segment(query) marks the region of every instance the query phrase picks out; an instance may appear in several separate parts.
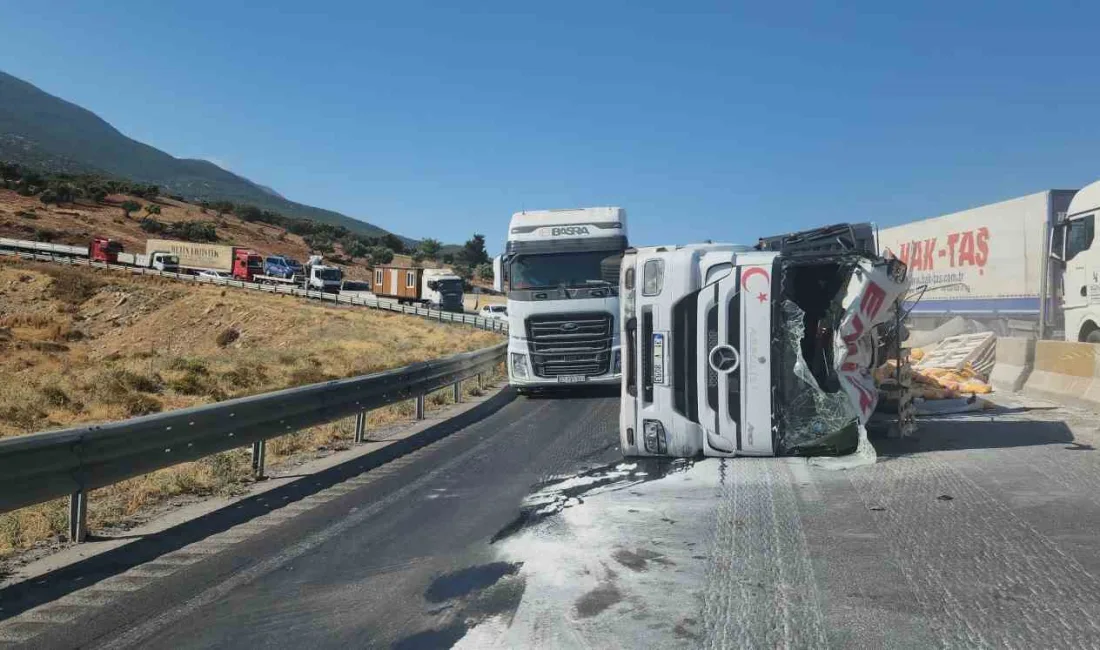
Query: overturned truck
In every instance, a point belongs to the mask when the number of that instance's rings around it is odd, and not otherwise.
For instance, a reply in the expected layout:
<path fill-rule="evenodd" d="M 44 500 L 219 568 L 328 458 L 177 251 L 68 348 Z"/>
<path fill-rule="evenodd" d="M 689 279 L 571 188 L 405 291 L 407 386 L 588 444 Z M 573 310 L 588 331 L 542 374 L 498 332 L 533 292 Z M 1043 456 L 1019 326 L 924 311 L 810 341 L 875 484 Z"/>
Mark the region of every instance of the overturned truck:
<path fill-rule="evenodd" d="M 899 308 L 908 286 L 905 264 L 890 256 L 879 256 L 870 224 L 842 225 L 763 239 L 754 247 L 719 244 L 651 247 L 627 250 L 621 269 L 622 340 L 624 361 L 620 423 L 621 446 L 625 456 L 704 456 L 847 455 L 867 446 L 865 426 L 881 399 L 872 372 L 890 357 L 901 358 L 904 335 Z M 904 364 L 895 362 L 898 386 Z"/>

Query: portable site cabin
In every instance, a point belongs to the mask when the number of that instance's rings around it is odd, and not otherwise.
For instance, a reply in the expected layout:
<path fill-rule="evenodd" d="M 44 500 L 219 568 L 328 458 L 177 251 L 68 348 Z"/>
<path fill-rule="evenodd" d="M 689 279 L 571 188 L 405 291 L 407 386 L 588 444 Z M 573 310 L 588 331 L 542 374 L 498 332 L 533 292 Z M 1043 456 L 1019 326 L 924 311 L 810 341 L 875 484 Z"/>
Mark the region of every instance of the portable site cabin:
<path fill-rule="evenodd" d="M 407 301 L 416 301 L 420 300 L 422 268 L 397 266 L 377 266 L 374 270 L 374 275 L 372 285 L 374 294 L 379 297 L 383 297 Z"/>

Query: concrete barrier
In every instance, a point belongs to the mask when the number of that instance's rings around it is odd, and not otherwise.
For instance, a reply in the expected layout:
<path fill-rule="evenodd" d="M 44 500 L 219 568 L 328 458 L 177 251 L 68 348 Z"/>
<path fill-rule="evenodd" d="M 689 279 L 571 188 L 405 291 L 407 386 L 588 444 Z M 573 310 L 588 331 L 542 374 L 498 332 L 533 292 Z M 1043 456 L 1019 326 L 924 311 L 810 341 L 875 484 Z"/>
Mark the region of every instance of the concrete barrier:
<path fill-rule="evenodd" d="M 1036 341 L 1034 347 L 1034 366 L 1023 387 L 1024 393 L 1041 398 L 1091 409 L 1100 409 L 1100 369 L 1097 364 L 1100 357 L 1096 352 L 1099 346 L 1093 344 L 1057 341 Z"/>
<path fill-rule="evenodd" d="M 1036 340 L 1027 338 L 998 337 L 996 342 L 995 359 L 995 364 L 990 376 L 990 382 L 995 390 L 1005 392 L 1017 392 L 1021 390 L 1033 369 L 1035 354 Z"/>

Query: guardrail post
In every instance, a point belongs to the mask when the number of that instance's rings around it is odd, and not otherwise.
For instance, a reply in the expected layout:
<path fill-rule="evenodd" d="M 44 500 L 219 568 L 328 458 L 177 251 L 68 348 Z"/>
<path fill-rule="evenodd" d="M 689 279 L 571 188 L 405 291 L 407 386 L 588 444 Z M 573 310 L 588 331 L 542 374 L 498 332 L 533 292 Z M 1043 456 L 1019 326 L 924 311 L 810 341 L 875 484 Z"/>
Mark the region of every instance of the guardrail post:
<path fill-rule="evenodd" d="M 252 450 L 252 465 L 253 477 L 258 480 L 264 478 L 265 461 L 266 453 L 266 440 L 260 440 L 253 443 Z"/>
<path fill-rule="evenodd" d="M 421 394 L 416 397 L 415 408 L 415 416 L 416 420 L 423 420 L 425 417 L 425 394 Z"/>
<path fill-rule="evenodd" d="M 478 374 L 477 372 L 477 384 L 479 391 L 484 389 L 483 380 L 483 374 L 479 372 Z"/>
<path fill-rule="evenodd" d="M 87 533 L 87 493 L 81 490 L 71 494 L 69 498 L 69 541 L 72 543 L 81 543 L 85 541 Z"/>
<path fill-rule="evenodd" d="M 459 380 L 454 383 L 453 388 L 453 399 L 456 404 L 461 402 L 462 396 L 461 384 L 461 380 Z"/>
<path fill-rule="evenodd" d="M 355 431 L 354 438 L 354 443 L 361 443 L 365 441 L 365 432 L 367 413 L 366 411 L 359 411 L 356 415 Z"/>

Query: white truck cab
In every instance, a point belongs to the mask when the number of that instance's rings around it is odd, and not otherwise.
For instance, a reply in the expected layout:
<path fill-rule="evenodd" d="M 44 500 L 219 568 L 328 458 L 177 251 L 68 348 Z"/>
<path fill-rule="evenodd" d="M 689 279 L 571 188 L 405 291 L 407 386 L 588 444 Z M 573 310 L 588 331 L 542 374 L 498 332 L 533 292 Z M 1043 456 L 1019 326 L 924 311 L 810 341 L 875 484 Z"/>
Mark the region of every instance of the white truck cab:
<path fill-rule="evenodd" d="M 1065 217 L 1055 229 L 1052 248 L 1052 257 L 1064 263 L 1062 295 L 1066 340 L 1100 343 L 1100 246 L 1094 246 L 1096 221 L 1100 211 L 1100 180 L 1078 191 L 1071 200 Z"/>
<path fill-rule="evenodd" d="M 523 392 L 533 389 L 575 384 L 617 384 L 621 379 L 619 335 L 619 265 L 627 243 L 625 210 L 613 207 L 528 211 L 513 214 L 504 255 L 493 265 L 498 272 L 495 285 L 507 292 L 507 311 L 509 326 L 509 382 Z"/>
<path fill-rule="evenodd" d="M 908 286 L 904 263 L 876 256 L 870 225 L 836 226 L 763 240 L 755 247 L 720 244 L 650 247 L 626 251 L 621 269 L 622 340 L 625 348 L 620 419 L 621 447 L 625 456 L 704 456 L 840 455 L 855 452 L 864 434 L 862 427 L 875 407 L 877 394 L 872 375 L 882 324 L 895 321 L 897 305 Z"/>
<path fill-rule="evenodd" d="M 464 292 L 464 280 L 448 269 L 424 269 L 421 275 L 421 302 L 431 308 L 443 311 L 460 312 L 464 310 L 463 296 Z"/>
<path fill-rule="evenodd" d="M 313 255 L 309 259 L 304 267 L 305 278 L 304 276 L 305 289 L 319 291 L 327 293 L 339 293 L 343 278 L 343 271 L 338 267 L 324 265 L 322 255 Z"/>

